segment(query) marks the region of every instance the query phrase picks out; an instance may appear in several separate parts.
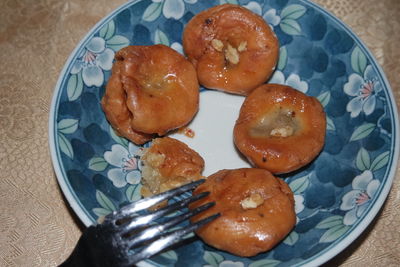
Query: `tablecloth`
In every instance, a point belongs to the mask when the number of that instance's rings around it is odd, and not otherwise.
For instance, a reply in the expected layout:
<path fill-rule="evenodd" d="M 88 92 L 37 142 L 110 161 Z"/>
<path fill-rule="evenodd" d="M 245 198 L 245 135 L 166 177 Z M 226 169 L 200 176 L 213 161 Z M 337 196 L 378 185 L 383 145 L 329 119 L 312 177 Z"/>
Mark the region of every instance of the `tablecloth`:
<path fill-rule="evenodd" d="M 59 188 L 52 166 L 48 144 L 48 120 L 52 94 L 60 72 L 69 55 L 79 41 L 94 24 L 125 1 L 121 0 L 0 0 L 0 7 L 0 258 L 0 266 L 55 266 L 63 261 L 72 250 L 84 227 L 68 205 Z M 372 52 L 383 68 L 391 85 L 398 107 L 400 102 L 400 30 L 400 0 L 315 0 L 315 2 L 333 13 L 348 25 L 356 33 Z M 346 249 L 325 265 L 330 266 L 400 266 L 400 166 L 398 166 L 392 189 L 382 209 L 367 229 Z"/>

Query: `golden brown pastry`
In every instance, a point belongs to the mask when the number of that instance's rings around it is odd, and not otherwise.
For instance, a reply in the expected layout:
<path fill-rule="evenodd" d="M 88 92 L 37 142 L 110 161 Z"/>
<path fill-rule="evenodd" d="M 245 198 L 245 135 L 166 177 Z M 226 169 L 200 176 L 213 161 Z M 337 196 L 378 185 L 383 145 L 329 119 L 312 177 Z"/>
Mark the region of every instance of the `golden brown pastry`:
<path fill-rule="evenodd" d="M 278 39 L 266 22 L 260 16 L 241 6 L 229 4 L 225 4 L 210 8 L 197 14 L 188 22 L 183 34 L 183 44 L 184 50 L 189 59 L 195 66 L 200 84 L 208 88 L 220 90 L 235 94 L 246 95 L 259 85 L 263 83 L 269 78 L 273 71 L 277 62 L 279 50 Z"/>
<path fill-rule="evenodd" d="M 192 64 L 176 51 L 164 45 L 155 45 L 151 46 L 127 46 L 116 53 L 111 76 L 107 85 L 105 94 L 102 100 L 102 106 L 108 120 L 117 132 L 137 144 L 141 144 L 149 140 L 157 134 L 162 136 L 169 131 L 183 126 L 190 122 L 198 110 L 199 98 L 199 87 L 195 70 Z"/>
<path fill-rule="evenodd" d="M 199 154 L 190 148 L 184 143 L 175 139 L 168 137 L 154 139 L 152 145 L 145 150 L 141 158 L 143 164 L 142 173 L 142 182 L 143 186 L 141 192 L 144 197 L 146 197 L 157 194 L 193 181 L 203 178 L 202 173 L 204 166 L 204 160 Z"/>
<path fill-rule="evenodd" d="M 239 117 L 236 122 L 234 129 L 234 142 L 236 146 L 255 166 L 266 169 L 274 173 L 285 173 L 293 171 L 311 162 L 319 153 L 323 147 L 326 130 L 326 116 L 322 106 L 316 98 L 308 96 L 301 92 L 288 86 L 273 84 L 265 84 L 254 90 L 245 100 L 240 110 Z"/>
<path fill-rule="evenodd" d="M 156 136 L 153 134 L 147 134 L 136 131 L 131 127 L 130 120 L 132 114 L 129 110 L 126 104 L 126 93 L 123 87 L 121 80 L 121 74 L 122 63 L 118 61 L 114 63 L 112 72 L 113 72 L 108 81 L 104 97 L 102 99 L 102 107 L 107 119 L 117 134 L 124 137 L 137 144 L 142 144 L 147 142 Z"/>
<path fill-rule="evenodd" d="M 193 194 L 196 195 L 202 192 L 211 192 L 207 197 L 191 204 L 190 210 L 209 202 L 215 202 L 215 206 L 194 217 L 193 222 L 220 212 L 220 217 L 200 228 L 196 232 L 204 242 L 214 247 L 242 257 L 249 257 L 271 249 L 287 235 L 295 225 L 296 218 L 293 193 L 285 182 L 275 177 L 268 170 L 253 168 L 244 168 L 232 170 L 222 170 L 208 177 L 206 181 L 194 190 Z"/>

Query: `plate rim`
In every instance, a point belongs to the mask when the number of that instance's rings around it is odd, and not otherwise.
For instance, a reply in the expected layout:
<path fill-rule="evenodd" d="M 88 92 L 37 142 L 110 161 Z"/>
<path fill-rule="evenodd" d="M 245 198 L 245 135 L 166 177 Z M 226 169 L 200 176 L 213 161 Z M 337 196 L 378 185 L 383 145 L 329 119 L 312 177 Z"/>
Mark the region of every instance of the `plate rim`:
<path fill-rule="evenodd" d="M 399 115 L 391 86 L 381 66 L 372 53 L 364 43 L 351 28 L 330 11 L 315 3 L 310 0 L 297 0 L 316 9 L 331 19 L 343 29 L 354 41 L 362 50 L 372 62 L 384 84 L 387 90 L 385 91 L 387 103 L 393 114 L 391 123 L 393 131 L 392 161 L 387 164 L 392 165 L 385 171 L 386 181 L 378 196 L 368 208 L 362 220 L 358 221 L 356 226 L 344 237 L 338 241 L 334 242 L 311 257 L 293 266 L 316 266 L 325 263 L 337 255 L 358 238 L 371 223 L 381 209 L 388 196 L 396 174 L 400 151 L 400 145 L 399 141 L 400 135 Z M 116 8 L 107 14 L 92 27 L 79 41 L 69 55 L 60 73 L 56 84 L 54 88 L 49 114 L 48 132 L 49 138 L 49 146 L 51 159 L 58 183 L 68 203 L 74 212 L 86 227 L 92 225 L 94 220 L 83 206 L 67 181 L 65 171 L 60 161 L 61 160 L 60 151 L 56 147 L 57 142 L 56 121 L 56 111 L 58 110 L 60 94 L 62 93 L 61 86 L 64 82 L 73 61 L 79 51 L 95 32 L 118 13 L 128 7 L 143 0 L 130 0 Z"/>

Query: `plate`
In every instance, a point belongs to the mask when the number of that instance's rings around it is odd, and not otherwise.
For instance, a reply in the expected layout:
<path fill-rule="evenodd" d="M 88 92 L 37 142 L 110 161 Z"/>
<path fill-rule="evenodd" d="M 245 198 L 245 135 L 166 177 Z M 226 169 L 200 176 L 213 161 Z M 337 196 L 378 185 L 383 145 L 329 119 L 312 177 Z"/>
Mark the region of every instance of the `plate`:
<path fill-rule="evenodd" d="M 389 84 L 382 70 L 366 47 L 349 28 L 331 14 L 309 1 L 291 0 L 249 1 L 141 0 L 127 3 L 117 9 L 102 20 L 86 35 L 71 54 L 61 73 L 55 89 L 50 115 L 49 131 L 52 160 L 59 184 L 69 203 L 86 226 L 96 222 L 97 218 L 139 198 L 140 182 L 140 163 L 132 156 L 139 147 L 116 135 L 106 120 L 100 106 L 100 101 L 110 74 L 113 57 L 116 51 L 127 45 L 146 45 L 162 43 L 182 52 L 181 38 L 184 27 L 193 15 L 209 7 L 226 2 L 238 3 L 261 15 L 274 30 L 280 42 L 280 56 L 276 71 L 269 82 L 287 84 L 309 95 L 317 97 L 324 107 L 327 115 L 327 130 L 326 143 L 322 152 L 312 163 L 302 170 L 283 177 L 295 193 L 297 220 L 297 225 L 287 238 L 271 251 L 249 258 L 241 258 L 215 249 L 197 240 L 141 263 L 147 266 L 296 266 L 300 265 L 313 266 L 324 263 L 341 251 L 360 235 L 378 212 L 389 192 L 395 172 L 399 151 L 399 127 L 396 108 Z M 220 169 L 250 166 L 236 151 L 232 142 L 232 127 L 244 98 L 202 88 L 200 95 L 200 111 L 189 126 L 195 133 L 193 139 L 179 134 L 174 135 L 196 150 L 206 159 L 205 176 Z"/>

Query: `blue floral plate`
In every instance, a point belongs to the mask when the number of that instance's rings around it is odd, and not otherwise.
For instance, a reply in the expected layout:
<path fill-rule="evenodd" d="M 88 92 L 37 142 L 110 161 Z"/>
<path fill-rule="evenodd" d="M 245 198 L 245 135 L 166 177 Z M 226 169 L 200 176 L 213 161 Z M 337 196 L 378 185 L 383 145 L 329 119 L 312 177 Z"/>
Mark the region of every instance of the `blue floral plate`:
<path fill-rule="evenodd" d="M 348 246 L 368 225 L 380 209 L 391 187 L 399 154 L 399 127 L 396 108 L 390 87 L 383 72 L 369 51 L 350 29 L 336 18 L 313 3 L 305 0 L 268 0 L 264 1 L 222 0 L 199 1 L 195 0 L 140 0 L 126 3 L 98 23 L 77 46 L 67 61 L 56 86 L 50 114 L 49 134 L 52 159 L 59 183 L 70 205 L 86 226 L 94 223 L 98 217 L 107 214 L 125 204 L 140 198 L 140 165 L 135 155 L 139 147 L 116 135 L 106 120 L 99 103 L 109 76 L 115 52 L 128 45 L 146 45 L 162 43 L 182 52 L 182 30 L 193 15 L 211 6 L 227 2 L 240 4 L 261 15 L 274 30 L 280 40 L 280 54 L 278 66 L 270 82 L 287 84 L 309 95 L 317 97 L 324 107 L 327 115 L 327 134 L 325 147 L 316 160 L 302 170 L 283 177 L 293 190 L 296 202 L 297 225 L 287 238 L 271 251 L 249 258 L 241 258 L 215 249 L 196 239 L 191 242 L 139 264 L 145 266 L 314 266 L 324 263 Z M 195 149 L 205 158 L 206 166 L 204 174 L 208 175 L 220 169 L 250 166 L 236 151 L 232 142 L 232 128 L 244 98 L 202 88 L 200 96 L 200 111 L 189 126 L 196 134 L 193 138 L 178 134 L 173 135 Z"/>

